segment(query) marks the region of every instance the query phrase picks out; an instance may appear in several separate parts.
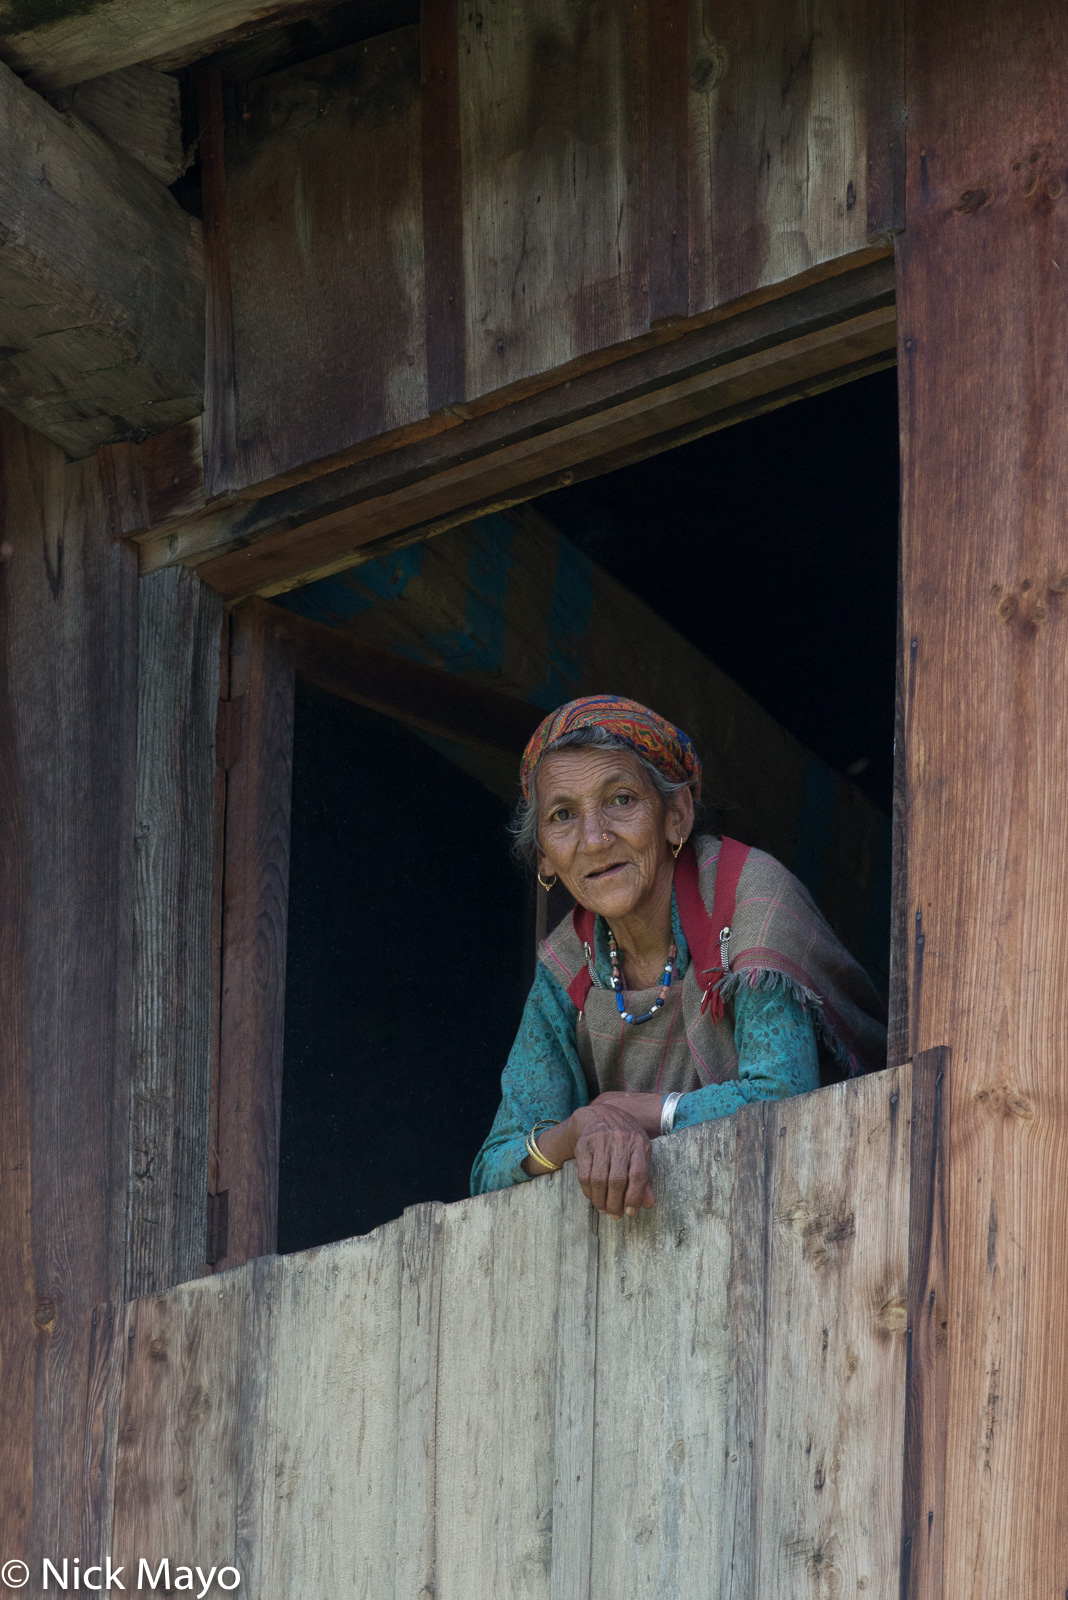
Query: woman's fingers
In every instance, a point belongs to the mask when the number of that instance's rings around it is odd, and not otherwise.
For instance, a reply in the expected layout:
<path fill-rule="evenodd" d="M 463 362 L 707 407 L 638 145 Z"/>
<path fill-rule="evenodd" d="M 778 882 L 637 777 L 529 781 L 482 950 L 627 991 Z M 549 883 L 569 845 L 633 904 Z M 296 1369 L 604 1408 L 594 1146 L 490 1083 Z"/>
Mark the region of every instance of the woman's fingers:
<path fill-rule="evenodd" d="M 575 1147 L 576 1173 L 583 1192 L 598 1211 L 617 1219 L 625 1214 L 633 1216 L 642 1208 L 649 1208 L 654 1202 L 649 1176 L 650 1141 L 641 1127 L 631 1117 L 617 1113 L 586 1127 Z"/>
<path fill-rule="evenodd" d="M 651 1193 L 648 1177 L 648 1151 L 638 1149 L 632 1153 L 626 1189 L 624 1197 L 624 1209 L 627 1216 L 635 1216 L 646 1202 L 646 1196 Z"/>

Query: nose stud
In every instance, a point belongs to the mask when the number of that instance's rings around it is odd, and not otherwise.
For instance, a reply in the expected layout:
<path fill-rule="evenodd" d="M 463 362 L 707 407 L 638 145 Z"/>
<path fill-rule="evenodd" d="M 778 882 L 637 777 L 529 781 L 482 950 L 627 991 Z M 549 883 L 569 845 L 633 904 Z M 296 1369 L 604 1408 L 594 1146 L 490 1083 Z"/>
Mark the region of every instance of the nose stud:
<path fill-rule="evenodd" d="M 604 842 L 611 842 L 611 837 L 612 837 L 609 833 L 605 832 L 602 835 Z"/>

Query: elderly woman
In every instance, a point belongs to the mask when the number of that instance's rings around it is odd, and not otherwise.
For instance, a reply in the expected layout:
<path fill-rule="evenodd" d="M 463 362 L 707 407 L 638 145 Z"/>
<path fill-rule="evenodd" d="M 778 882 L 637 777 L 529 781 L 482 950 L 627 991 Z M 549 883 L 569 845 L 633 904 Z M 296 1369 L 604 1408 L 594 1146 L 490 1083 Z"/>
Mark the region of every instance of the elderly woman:
<path fill-rule="evenodd" d="M 853 1072 L 885 1065 L 885 1035 L 878 997 L 867 977 L 839 943 L 801 884 L 772 857 L 729 840 L 693 832 L 702 771 L 689 737 L 646 707 L 610 696 L 573 700 L 546 718 L 530 740 L 521 766 L 522 798 L 515 825 L 517 844 L 548 891 L 558 879 L 576 900 L 575 912 L 542 944 L 533 987 L 502 1080 L 503 1102 L 471 1173 L 474 1194 L 536 1178 L 574 1159 L 581 1188 L 600 1213 L 619 1218 L 655 1204 L 650 1178 L 651 1140 L 761 1100 L 781 1098 L 818 1087 L 818 1040 Z"/>

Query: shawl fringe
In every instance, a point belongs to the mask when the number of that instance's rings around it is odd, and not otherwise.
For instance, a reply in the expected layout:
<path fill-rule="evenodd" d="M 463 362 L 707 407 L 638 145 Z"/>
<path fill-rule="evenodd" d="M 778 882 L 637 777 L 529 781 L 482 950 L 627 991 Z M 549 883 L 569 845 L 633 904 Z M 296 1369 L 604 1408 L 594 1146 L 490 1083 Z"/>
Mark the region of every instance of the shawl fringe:
<path fill-rule="evenodd" d="M 804 1012 L 811 1012 L 817 1036 L 850 1077 L 859 1075 L 861 1069 L 856 1057 L 838 1036 L 826 1017 L 822 999 L 816 992 L 777 969 L 765 967 L 753 967 L 729 973 L 710 986 L 710 992 L 722 1006 L 734 999 L 742 988 L 766 991 L 779 991 L 793 1000 Z"/>

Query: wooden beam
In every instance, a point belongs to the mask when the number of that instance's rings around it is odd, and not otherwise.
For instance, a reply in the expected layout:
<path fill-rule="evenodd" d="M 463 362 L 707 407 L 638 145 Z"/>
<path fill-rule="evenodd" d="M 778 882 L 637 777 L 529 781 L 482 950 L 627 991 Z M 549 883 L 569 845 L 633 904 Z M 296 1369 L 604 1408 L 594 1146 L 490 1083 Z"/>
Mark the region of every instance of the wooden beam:
<path fill-rule="evenodd" d="M 215 734 L 222 613 L 219 599 L 190 573 L 169 572 L 148 578 L 141 584 L 139 629 L 134 1031 L 126 1285 L 127 1297 L 154 1292 L 200 1275 L 204 1271 L 213 1043 L 212 936 Z"/>
<path fill-rule="evenodd" d="M 294 674 L 284 615 L 275 608 L 239 609 L 231 620 L 227 697 L 220 705 L 219 760 L 226 773 L 222 879 L 219 1040 L 214 1119 L 215 1168 L 211 1176 L 217 1247 L 211 1252 L 216 1268 L 229 1267 L 274 1251 L 276 1233 L 291 802 Z"/>
<path fill-rule="evenodd" d="M 143 572 L 178 562 L 197 566 L 203 579 L 229 598 L 275 593 L 354 564 L 393 545 L 421 539 L 477 514 L 514 504 L 578 479 L 622 466 L 760 412 L 894 362 L 895 319 L 890 261 L 883 258 L 657 345 L 426 438 L 305 481 L 229 503 L 202 516 L 140 535 Z"/>
<path fill-rule="evenodd" d="M 1063 1595 L 1068 1584 L 1068 1334 L 1068 1268 L 1062 1243 L 1068 1231 L 1068 841 L 1065 661 L 1068 656 L 1068 452 L 1065 428 L 1068 399 L 1068 8 L 1051 0 L 908 0 L 905 29 L 908 85 L 906 227 L 899 243 L 900 386 L 903 410 L 903 589 L 909 912 L 914 931 L 911 1032 L 918 1049 L 951 1047 L 953 1088 L 948 1133 L 948 1413 L 945 1482 L 944 1595 Z"/>
<path fill-rule="evenodd" d="M 0 403 L 74 456 L 83 456 L 106 441 L 153 433 L 197 414 L 203 405 L 204 316 L 201 230 L 158 179 L 76 116 L 56 110 L 0 63 L 0 218 Z"/>
<path fill-rule="evenodd" d="M 96 462 L 66 466 L 59 450 L 0 412 L 0 875 L 0 1342 L 3 1376 L 0 1385 L 0 1530 L 6 1559 L 24 1557 L 39 1570 L 43 1554 L 99 1550 L 98 1439 L 90 1440 L 98 1415 L 101 1344 L 109 1319 L 95 1308 L 123 1301 L 131 1075 L 138 600 L 136 569 L 125 547 L 109 542 Z"/>
<path fill-rule="evenodd" d="M 942 1600 L 945 1529 L 945 1482 L 948 1381 L 948 1336 L 947 1267 L 949 1243 L 947 1221 L 948 1194 L 946 1137 L 950 1102 L 949 1051 L 937 1048 L 920 1054 L 911 1067 L 908 1330 L 902 1521 L 902 1600 Z"/>
<path fill-rule="evenodd" d="M 142 66 L 131 66 L 48 96 L 51 104 L 57 109 L 70 112 L 102 133 L 165 185 L 173 184 L 186 169 L 187 159 L 183 149 L 179 82 L 175 76 Z"/>
<path fill-rule="evenodd" d="M 87 6 L 84 0 L 0 0 L 0 57 L 40 88 L 61 88 L 144 61 L 169 70 L 190 63 L 276 23 L 299 18 L 323 9 L 321 0 L 195 0 L 170 0 L 163 6 L 156 0 L 102 0 Z"/>
<path fill-rule="evenodd" d="M 517 761 L 545 711 L 523 700 L 369 644 L 345 630 L 310 620 L 265 602 L 252 600 L 241 610 L 284 632 L 290 640 L 297 675 L 317 687 L 393 717 L 431 734 Z"/>

